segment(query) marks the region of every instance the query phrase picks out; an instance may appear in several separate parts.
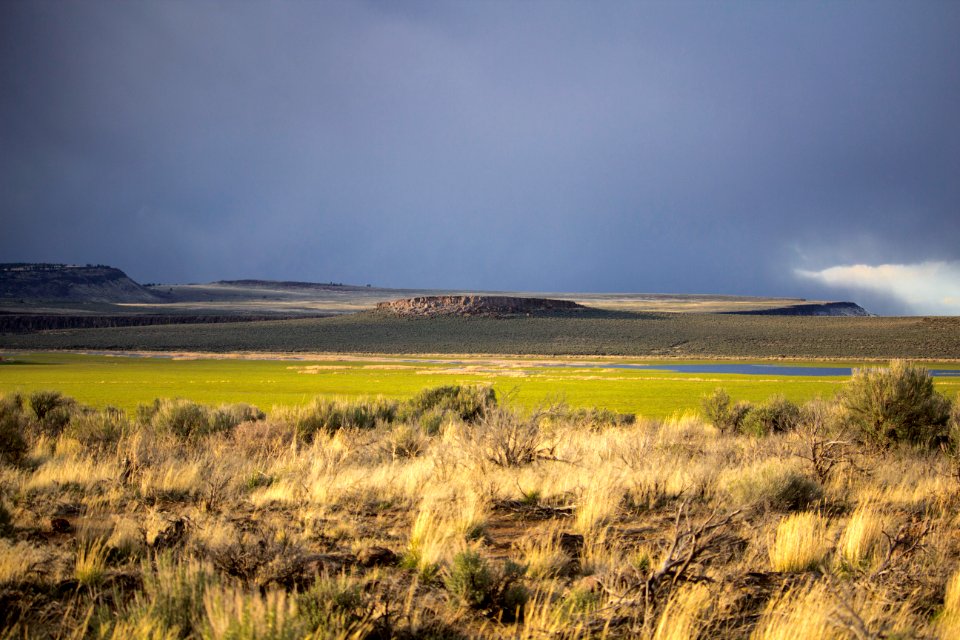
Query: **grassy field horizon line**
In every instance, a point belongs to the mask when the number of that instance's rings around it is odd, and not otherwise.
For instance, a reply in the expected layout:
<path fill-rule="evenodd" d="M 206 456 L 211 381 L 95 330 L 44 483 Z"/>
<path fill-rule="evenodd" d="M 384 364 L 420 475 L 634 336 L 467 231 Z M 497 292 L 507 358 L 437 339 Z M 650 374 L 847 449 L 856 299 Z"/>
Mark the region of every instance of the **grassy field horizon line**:
<path fill-rule="evenodd" d="M 286 360 L 295 361 L 318 360 L 362 360 L 381 359 L 386 360 L 411 359 L 479 359 L 529 361 L 617 362 L 632 363 L 712 363 L 716 362 L 757 363 L 764 364 L 774 362 L 799 363 L 803 366 L 839 365 L 843 366 L 874 365 L 887 363 L 896 357 L 793 356 L 789 355 L 741 356 L 724 354 L 676 355 L 559 354 L 541 353 L 510 354 L 494 352 L 427 352 L 413 351 L 401 353 L 354 351 L 286 351 L 238 350 L 234 352 L 191 350 L 175 350 L 52 348 L 8 349 L 0 347 L 0 358 L 31 354 L 65 354 L 130 358 L 239 360 Z M 905 357 L 899 358 L 926 365 L 960 365 L 959 357 Z"/>

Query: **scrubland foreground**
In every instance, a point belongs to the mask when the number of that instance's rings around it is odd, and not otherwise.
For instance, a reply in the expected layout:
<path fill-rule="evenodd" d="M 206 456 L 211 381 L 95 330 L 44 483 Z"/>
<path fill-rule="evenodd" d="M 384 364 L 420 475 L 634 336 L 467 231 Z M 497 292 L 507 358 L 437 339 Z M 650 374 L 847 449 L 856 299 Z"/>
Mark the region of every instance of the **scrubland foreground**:
<path fill-rule="evenodd" d="M 798 406 L 776 396 L 760 406 L 733 402 L 722 389 L 703 399 L 703 412 L 654 421 L 602 410 L 573 410 L 561 405 L 521 412 L 482 386 L 428 388 L 409 402 L 317 400 L 307 407 L 264 413 L 248 405 L 208 407 L 181 400 L 159 400 L 131 414 L 82 407 L 53 391 L 4 397 L 0 405 L 2 452 L 0 528 L 0 638 L 356 638 L 579 637 L 706 638 L 960 638 L 960 404 L 937 394 L 925 370 L 896 361 L 889 368 L 859 371 L 837 396 Z"/>

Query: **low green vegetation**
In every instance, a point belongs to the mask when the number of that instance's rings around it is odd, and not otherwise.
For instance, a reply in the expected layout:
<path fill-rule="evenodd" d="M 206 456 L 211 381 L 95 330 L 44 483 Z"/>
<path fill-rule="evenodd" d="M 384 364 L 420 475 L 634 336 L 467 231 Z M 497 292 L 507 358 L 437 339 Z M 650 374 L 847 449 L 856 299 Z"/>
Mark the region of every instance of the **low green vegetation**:
<path fill-rule="evenodd" d="M 818 397 L 832 397 L 848 377 L 811 377 L 679 374 L 670 371 L 556 367 L 557 360 L 535 360 L 516 358 L 433 358 L 429 361 L 387 356 L 331 357 L 324 359 L 251 359 L 192 357 L 182 359 L 53 353 L 7 355 L 0 364 L 0 392 L 17 392 L 25 396 L 53 389 L 84 404 L 101 408 L 112 406 L 131 412 L 157 398 L 181 398 L 209 405 L 249 403 L 269 412 L 272 407 L 302 407 L 320 397 L 330 400 L 377 396 L 399 401 L 411 398 L 426 388 L 487 384 L 500 396 L 530 408 L 563 399 L 570 407 L 590 409 L 596 407 L 649 417 L 666 417 L 675 412 L 699 409 L 701 397 L 722 385 L 739 402 L 761 403 L 777 393 L 796 404 Z M 935 386 L 949 396 L 960 390 L 960 379 L 938 379 Z M 815 366 L 829 363 L 810 362 L 797 364 Z"/>

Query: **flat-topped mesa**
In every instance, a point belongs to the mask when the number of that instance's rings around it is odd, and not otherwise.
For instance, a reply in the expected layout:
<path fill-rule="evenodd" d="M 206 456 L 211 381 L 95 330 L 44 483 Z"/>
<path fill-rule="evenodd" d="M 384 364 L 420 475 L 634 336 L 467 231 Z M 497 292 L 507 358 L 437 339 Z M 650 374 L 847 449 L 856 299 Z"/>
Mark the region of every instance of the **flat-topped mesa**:
<path fill-rule="evenodd" d="M 567 300 L 501 296 L 463 295 L 461 296 L 426 296 L 378 303 L 376 311 L 391 313 L 402 316 L 471 316 L 475 315 L 496 316 L 521 315 L 551 315 L 560 313 L 586 311 L 588 308 L 575 302 Z"/>

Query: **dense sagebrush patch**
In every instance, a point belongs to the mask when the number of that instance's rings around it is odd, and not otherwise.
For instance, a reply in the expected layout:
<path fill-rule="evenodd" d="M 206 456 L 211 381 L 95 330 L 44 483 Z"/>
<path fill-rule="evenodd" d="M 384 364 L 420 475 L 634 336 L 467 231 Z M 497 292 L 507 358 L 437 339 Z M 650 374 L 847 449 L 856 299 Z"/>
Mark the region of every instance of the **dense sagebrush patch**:
<path fill-rule="evenodd" d="M 18 394 L 11 394 L 0 397 L 0 461 L 9 464 L 18 464 L 27 450 L 27 444 L 24 434 L 27 420 L 23 413 L 23 398 Z"/>
<path fill-rule="evenodd" d="M 418 431 L 430 435 L 437 435 L 444 420 L 451 418 L 468 423 L 482 419 L 490 408 L 496 406 L 496 394 L 491 387 L 484 385 L 453 385 L 426 389 L 404 403 L 383 398 L 363 399 L 331 399 L 319 397 L 297 413 L 295 420 L 297 432 L 302 442 L 312 442 L 318 431 L 329 435 L 346 428 L 372 429 L 378 425 L 391 425 L 397 423 L 417 424 Z"/>
<path fill-rule="evenodd" d="M 803 473 L 798 460 L 786 461 L 779 459 L 768 459 L 755 464 L 745 469 L 732 470 L 720 476 L 719 485 L 722 491 L 729 495 L 732 505 L 748 507 L 753 506 L 786 511 L 804 509 L 816 502 L 823 496 L 822 487 L 813 479 Z"/>
<path fill-rule="evenodd" d="M 701 408 L 704 415 L 721 433 L 730 433 L 741 432 L 744 419 L 753 408 L 752 404 L 743 401 L 732 403 L 730 396 L 723 388 L 717 388 L 714 392 L 701 397 Z"/>
<path fill-rule="evenodd" d="M 296 425 L 298 435 L 304 442 L 312 442 L 317 433 L 331 434 L 344 428 L 372 429 L 379 423 L 390 424 L 396 419 L 399 402 L 382 398 L 353 400 L 316 398 L 298 414 Z"/>
<path fill-rule="evenodd" d="M 473 422 L 483 417 L 488 408 L 497 404 L 496 393 L 492 387 L 485 385 L 450 385 L 426 389 L 415 396 L 407 402 L 402 413 L 404 417 L 416 418 L 429 413 L 438 413 L 442 414 L 451 413 L 464 422 Z"/>
<path fill-rule="evenodd" d="M 787 400 L 783 396 L 775 395 L 763 404 L 749 408 L 739 420 L 737 425 L 739 432 L 750 435 L 759 436 L 764 436 L 777 433 L 783 433 L 794 430 L 800 422 L 801 414 L 798 406 Z"/>
<path fill-rule="evenodd" d="M 946 440 L 951 408 L 950 401 L 934 390 L 933 380 L 926 369 L 901 360 L 895 360 L 886 368 L 859 369 L 855 371 L 852 379 L 839 394 L 838 399 L 844 410 L 846 420 L 867 439 L 882 445 L 903 442 L 928 447 L 937 445 Z"/>
<path fill-rule="evenodd" d="M 604 408 L 573 408 L 562 405 L 551 409 L 557 420 L 575 425 L 580 428 L 599 430 L 609 427 L 623 427 L 635 424 L 636 420 L 636 414 L 618 412 Z"/>
<path fill-rule="evenodd" d="M 50 412 L 66 403 L 66 399 L 59 391 L 41 390 L 31 394 L 29 398 L 29 405 L 38 420 L 43 421 Z"/>
<path fill-rule="evenodd" d="M 215 409 L 186 399 L 157 399 L 150 405 L 142 405 L 138 407 L 137 416 L 141 424 L 148 425 L 160 433 L 168 433 L 182 439 L 200 437 L 216 433 L 228 432 L 242 422 L 262 420 L 266 415 L 254 406 L 243 403 L 224 405 Z"/>
<path fill-rule="evenodd" d="M 480 462 L 488 462 L 501 467 L 519 467 L 544 459 L 553 457 L 555 448 L 553 439 L 544 427 L 544 422 L 552 417 L 549 412 L 537 411 L 528 416 L 504 407 L 497 407 L 486 413 L 484 417 L 478 424 L 461 429 L 458 433 L 462 448 Z"/>
<path fill-rule="evenodd" d="M 124 413 L 117 409 L 108 407 L 102 411 L 98 411 L 83 407 L 73 413 L 63 432 L 66 436 L 76 440 L 86 447 L 102 450 L 114 445 L 129 431 L 130 425 Z"/>
<path fill-rule="evenodd" d="M 496 569 L 475 550 L 467 549 L 456 554 L 443 577 L 444 584 L 449 593 L 454 604 L 470 608 L 488 610 L 502 619 L 509 620 L 515 619 L 518 612 L 529 598 L 529 594 L 519 581 L 524 571 L 523 567 L 508 561 Z"/>

